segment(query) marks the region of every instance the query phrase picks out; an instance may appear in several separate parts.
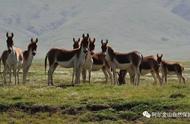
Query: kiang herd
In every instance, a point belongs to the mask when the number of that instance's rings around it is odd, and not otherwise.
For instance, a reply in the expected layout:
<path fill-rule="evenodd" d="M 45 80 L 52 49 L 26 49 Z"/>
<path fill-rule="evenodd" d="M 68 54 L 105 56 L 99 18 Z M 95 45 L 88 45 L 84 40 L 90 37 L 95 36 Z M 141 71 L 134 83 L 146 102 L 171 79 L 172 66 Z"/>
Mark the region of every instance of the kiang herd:
<path fill-rule="evenodd" d="M 58 65 L 65 68 L 72 68 L 72 85 L 80 84 L 80 77 L 82 77 L 83 82 L 85 82 L 88 74 L 88 82 L 91 83 L 91 72 L 94 71 L 101 70 L 105 76 L 105 82 L 109 82 L 107 81 L 110 80 L 111 84 L 125 84 L 125 77 L 128 72 L 131 84 L 138 86 L 140 81 L 140 76 L 150 73 L 154 79 L 154 85 L 158 82 L 162 85 L 167 82 L 168 74 L 174 74 L 178 76 L 179 83 L 183 82 L 185 85 L 185 79 L 183 76 L 184 67 L 177 62 L 173 62 L 173 63 L 162 60 L 164 54 L 158 55 L 155 58 L 153 55 L 149 56 L 143 56 L 140 52 L 136 51 L 125 53 L 115 51 L 112 47 L 108 45 L 108 40 L 101 40 L 101 52 L 97 53 L 94 52 L 96 39 L 90 37 L 88 33 L 82 35 L 82 37 L 77 39 L 73 38 L 73 49 L 51 48 L 47 53 L 45 57 L 45 73 L 47 66 L 49 66 L 47 75 L 48 75 L 47 82 L 49 86 L 54 84 L 53 78 L 53 74 L 56 69 Z M 28 45 L 27 50 L 23 51 L 22 49 L 16 47 L 13 40 L 14 34 L 6 32 L 6 37 L 7 49 L 3 51 L 0 60 L 3 64 L 4 68 L 2 75 L 4 81 L 4 85 L 8 84 L 7 83 L 7 77 L 10 85 L 11 81 L 12 72 L 15 80 L 15 85 L 19 83 L 19 73 L 22 69 L 23 79 L 23 83 L 26 83 L 26 80 L 28 72 L 33 60 L 33 58 L 36 54 L 37 48 L 38 38 L 34 39 L 32 37 Z"/>

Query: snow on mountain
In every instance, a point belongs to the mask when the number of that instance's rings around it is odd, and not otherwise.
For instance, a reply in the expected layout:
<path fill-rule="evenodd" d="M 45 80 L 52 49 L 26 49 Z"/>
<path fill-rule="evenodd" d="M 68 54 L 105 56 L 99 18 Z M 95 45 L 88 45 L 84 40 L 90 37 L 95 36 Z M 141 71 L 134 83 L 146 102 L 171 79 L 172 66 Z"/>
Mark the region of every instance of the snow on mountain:
<path fill-rule="evenodd" d="M 100 39 L 108 39 L 113 47 L 118 51 L 123 51 L 128 52 L 132 50 L 136 50 L 140 51 L 145 55 L 160 53 L 164 54 L 167 59 L 180 59 L 189 60 L 190 58 L 189 54 L 190 42 L 189 43 L 190 35 L 190 17 L 189 13 L 190 9 L 190 2 L 187 0 L 116 0 L 57 0 L 54 1 L 50 0 L 14 0 L 16 1 L 8 0 L 1 0 L 0 9 L 0 38 L 1 46 L 0 44 L 1 51 L 6 48 L 5 40 L 6 40 L 5 35 L 7 31 L 14 32 L 15 36 L 14 38 L 16 46 L 26 49 L 26 47 L 31 37 L 39 37 L 38 58 L 44 58 L 45 55 L 49 48 L 55 47 L 66 48 L 72 48 L 72 37 L 81 37 L 82 33 L 89 33 L 91 37 L 95 37 L 97 39 L 96 44 L 96 51 L 100 51 Z"/>

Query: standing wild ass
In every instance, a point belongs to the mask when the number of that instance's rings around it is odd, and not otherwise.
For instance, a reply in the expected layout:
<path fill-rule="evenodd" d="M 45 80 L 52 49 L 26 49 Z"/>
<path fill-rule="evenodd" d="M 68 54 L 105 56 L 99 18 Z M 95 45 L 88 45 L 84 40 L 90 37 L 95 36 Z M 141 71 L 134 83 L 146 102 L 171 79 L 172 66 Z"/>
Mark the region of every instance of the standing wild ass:
<path fill-rule="evenodd" d="M 88 33 L 86 37 L 83 33 L 81 44 L 81 46 L 80 47 L 76 49 L 70 50 L 55 48 L 50 49 L 47 54 L 45 58 L 45 72 L 46 70 L 47 62 L 47 58 L 49 62 L 48 79 L 48 85 L 53 85 L 53 74 L 55 70 L 58 65 L 62 66 L 66 68 L 73 68 L 73 74 L 72 76 L 73 78 L 75 74 L 75 84 L 79 84 L 80 82 L 80 75 L 82 67 L 83 63 L 84 65 L 86 55 L 88 51 L 89 35 Z M 73 80 L 72 83 L 73 85 Z"/>
<path fill-rule="evenodd" d="M 34 55 L 35 57 L 37 46 L 37 44 L 36 44 L 38 41 L 37 37 L 35 42 L 32 37 L 31 42 L 28 46 L 28 49 L 23 52 L 23 56 L 24 58 L 22 66 L 23 72 L 23 83 L 27 82 L 26 81 L 26 77 L 28 73 L 28 71 L 32 63 L 33 57 Z M 1 67 L 1 60 L 3 63 L 5 69 L 6 64 L 6 61 L 9 54 L 9 50 L 4 50 L 1 56 L 0 65 L 0 69 Z"/>
<path fill-rule="evenodd" d="M 90 40 L 89 45 L 89 50 L 87 54 L 86 61 L 85 59 L 85 64 L 83 66 L 82 73 L 83 81 L 86 82 L 86 72 L 88 69 L 89 75 L 88 74 L 89 78 L 89 82 L 90 84 L 91 76 L 91 71 L 96 71 L 102 69 L 103 72 L 105 76 L 106 82 L 108 81 L 108 74 L 112 83 L 112 75 L 110 66 L 105 62 L 105 56 L 101 53 L 94 53 L 95 45 L 95 37 L 93 40 L 89 39 Z M 80 45 L 80 40 L 79 38 L 77 42 L 73 37 L 73 43 L 74 41 L 73 47 L 74 49 L 79 47 Z"/>
<path fill-rule="evenodd" d="M 128 53 L 119 53 L 114 51 L 111 47 L 106 44 L 108 44 L 108 40 L 107 39 L 105 43 L 104 43 L 102 39 L 101 43 L 102 43 L 101 49 L 102 47 L 102 51 L 105 55 L 105 58 L 108 63 L 111 67 L 113 72 L 114 81 L 115 85 L 118 81 L 116 77 L 117 75 L 116 76 L 116 71 L 117 67 L 119 69 L 125 70 L 125 69 L 127 70 L 128 68 L 132 68 L 132 72 L 133 71 L 135 75 L 135 79 L 133 83 L 133 84 L 137 85 L 139 84 L 140 72 L 140 65 L 143 58 L 142 54 L 140 52 L 136 51 Z"/>
<path fill-rule="evenodd" d="M 161 86 L 162 84 L 162 80 L 159 74 L 159 64 L 155 58 L 153 57 L 155 56 L 145 56 L 147 57 L 143 57 L 143 59 L 140 65 L 140 71 L 141 75 L 145 75 L 149 73 L 151 73 L 151 74 L 154 79 L 154 83 L 157 83 L 157 79 L 159 82 Z M 130 76 L 131 78 L 129 79 L 133 81 L 134 79 L 134 75 L 132 71 L 131 73 L 129 68 L 129 75 L 132 75 Z"/>
<path fill-rule="evenodd" d="M 174 63 L 168 62 L 162 60 L 163 54 L 160 55 L 160 57 L 157 53 L 157 60 L 160 65 L 160 67 L 162 75 L 162 80 L 166 81 L 164 82 L 167 83 L 167 75 L 170 74 L 176 74 L 179 80 L 179 83 L 181 83 L 181 79 L 185 85 L 185 78 L 183 76 L 182 72 L 184 71 L 184 67 L 178 63 Z"/>
<path fill-rule="evenodd" d="M 28 72 L 33 60 L 33 58 L 36 54 L 37 46 L 38 38 L 36 38 L 35 42 L 32 37 L 31 39 L 31 42 L 28 46 L 27 50 L 24 51 L 23 54 L 24 59 L 22 67 L 23 69 L 23 83 L 26 83 L 26 78 L 28 74 Z"/>
<path fill-rule="evenodd" d="M 1 59 L 6 61 L 5 64 L 3 74 L 5 84 L 6 82 L 6 75 L 8 71 L 9 73 L 10 83 L 11 81 L 11 70 L 13 70 L 13 73 L 15 77 L 15 85 L 17 81 L 19 84 L 19 72 L 22 66 L 23 60 L 23 54 L 21 49 L 19 48 L 14 47 L 13 37 L 14 35 L 12 32 L 10 37 L 8 33 L 6 34 L 7 38 L 7 43 L 8 51 L 8 55 L 6 59 L 4 58 Z M 5 52 L 5 55 L 7 55 L 7 52 Z"/>

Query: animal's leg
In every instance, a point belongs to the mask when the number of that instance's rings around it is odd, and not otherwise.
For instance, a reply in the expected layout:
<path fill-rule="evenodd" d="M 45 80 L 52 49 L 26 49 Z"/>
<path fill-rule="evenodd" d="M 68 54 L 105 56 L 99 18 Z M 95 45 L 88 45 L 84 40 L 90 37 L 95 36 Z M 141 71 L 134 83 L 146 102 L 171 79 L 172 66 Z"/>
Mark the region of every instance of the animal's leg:
<path fill-rule="evenodd" d="M 12 69 L 10 67 L 9 72 L 9 86 L 11 83 L 12 73 Z"/>
<path fill-rule="evenodd" d="M 72 78 L 72 82 L 71 82 L 73 86 L 74 84 L 74 78 L 76 78 L 75 75 L 75 70 L 76 72 L 75 68 L 73 68 Z"/>
<path fill-rule="evenodd" d="M 75 84 L 80 84 L 80 75 L 81 67 L 78 66 L 76 69 L 76 74 L 75 72 L 76 75 Z"/>
<path fill-rule="evenodd" d="M 135 85 L 134 82 L 135 75 L 133 73 L 129 72 L 130 79 L 130 83 L 133 85 Z"/>
<path fill-rule="evenodd" d="M 7 68 L 5 65 L 3 72 L 4 84 L 8 83 L 6 81 Z"/>
<path fill-rule="evenodd" d="M 165 72 L 164 76 L 165 74 L 165 82 L 167 85 L 167 72 Z"/>
<path fill-rule="evenodd" d="M 182 73 L 181 74 L 181 78 L 184 84 L 185 84 L 185 79 Z"/>
<path fill-rule="evenodd" d="M 181 82 L 181 78 L 180 74 L 177 74 L 177 77 L 179 81 L 180 84 Z"/>
<path fill-rule="evenodd" d="M 114 84 L 118 84 L 117 76 L 116 72 L 116 68 L 114 66 L 112 69 L 113 72 Z"/>
<path fill-rule="evenodd" d="M 134 80 L 133 84 L 138 85 L 138 76 L 137 67 L 133 66 L 134 74 Z"/>
<path fill-rule="evenodd" d="M 17 78 L 17 72 L 15 67 L 14 66 L 13 71 L 15 79 L 15 84 L 16 86 Z"/>
<path fill-rule="evenodd" d="M 154 84 L 157 84 L 157 80 L 155 74 L 155 72 L 153 71 L 151 71 L 152 76 L 154 79 Z"/>
<path fill-rule="evenodd" d="M 48 85 L 54 85 L 53 82 L 53 74 L 58 64 L 55 63 L 51 65 L 48 71 Z"/>
<path fill-rule="evenodd" d="M 160 76 L 159 73 L 159 71 L 155 71 L 155 73 L 157 77 L 157 78 L 159 81 L 160 85 L 162 85 L 163 81 Z"/>
<path fill-rule="evenodd" d="M 24 67 L 23 70 L 23 83 L 25 84 L 26 83 L 26 79 L 28 74 L 29 67 Z"/>
<path fill-rule="evenodd" d="M 102 71 L 104 74 L 106 80 L 105 81 L 107 84 L 108 80 L 108 75 L 105 67 L 102 67 Z"/>
<path fill-rule="evenodd" d="M 91 69 L 87 70 L 89 71 L 89 83 L 91 83 Z"/>
<path fill-rule="evenodd" d="M 87 82 L 86 81 L 86 69 L 84 68 L 82 69 L 82 73 L 83 83 Z"/>

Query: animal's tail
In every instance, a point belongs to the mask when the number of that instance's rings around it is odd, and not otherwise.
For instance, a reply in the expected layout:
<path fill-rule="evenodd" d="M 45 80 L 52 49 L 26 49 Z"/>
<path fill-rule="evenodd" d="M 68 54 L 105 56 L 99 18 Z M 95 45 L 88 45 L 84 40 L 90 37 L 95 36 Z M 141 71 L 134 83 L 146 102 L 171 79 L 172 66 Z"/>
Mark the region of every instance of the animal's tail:
<path fill-rule="evenodd" d="M 181 67 L 182 73 L 184 71 L 184 67 L 182 65 Z"/>
<path fill-rule="evenodd" d="M 45 76 L 46 74 L 47 61 L 48 53 L 45 58 Z"/>

